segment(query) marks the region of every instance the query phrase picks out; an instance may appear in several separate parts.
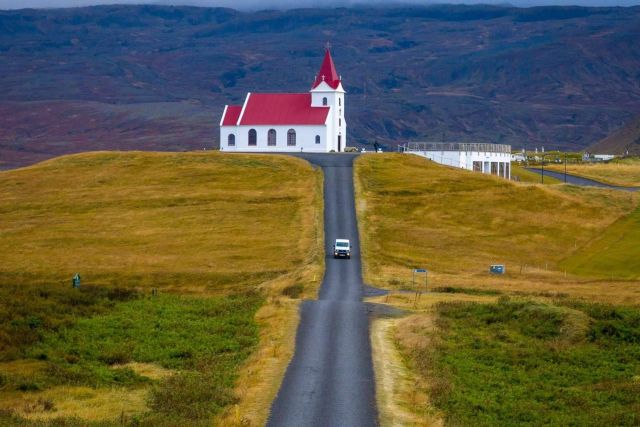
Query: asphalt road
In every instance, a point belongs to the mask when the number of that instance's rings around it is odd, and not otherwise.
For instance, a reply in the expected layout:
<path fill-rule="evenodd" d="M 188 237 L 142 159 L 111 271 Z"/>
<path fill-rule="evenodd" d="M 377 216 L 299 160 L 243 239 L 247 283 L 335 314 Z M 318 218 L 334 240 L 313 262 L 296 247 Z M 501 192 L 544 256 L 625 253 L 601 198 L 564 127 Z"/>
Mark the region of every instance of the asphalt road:
<path fill-rule="evenodd" d="M 272 405 L 267 426 L 324 426 L 377 426 L 377 410 L 375 400 L 375 383 L 371 355 L 367 306 L 362 301 L 364 288 L 362 280 L 358 233 L 354 199 L 352 166 L 355 155 L 347 154 L 300 154 L 299 156 L 322 168 L 324 172 L 324 208 L 326 269 L 318 300 L 305 300 L 301 306 L 301 319 L 297 332 L 295 354 L 288 368 L 278 394 Z M 336 238 L 348 238 L 352 244 L 352 259 L 334 259 L 332 254 L 333 242 Z"/>
<path fill-rule="evenodd" d="M 568 174 L 567 175 L 567 183 L 569 184 L 581 186 L 589 186 L 613 189 L 621 190 L 626 191 L 637 191 L 640 189 L 636 187 L 630 187 L 616 186 L 585 178 Z M 564 181 L 565 178 L 564 173 L 552 171 L 545 169 L 544 171 L 544 175 L 558 179 Z M 530 171 L 538 174 L 542 174 L 542 168 L 525 168 Z"/>

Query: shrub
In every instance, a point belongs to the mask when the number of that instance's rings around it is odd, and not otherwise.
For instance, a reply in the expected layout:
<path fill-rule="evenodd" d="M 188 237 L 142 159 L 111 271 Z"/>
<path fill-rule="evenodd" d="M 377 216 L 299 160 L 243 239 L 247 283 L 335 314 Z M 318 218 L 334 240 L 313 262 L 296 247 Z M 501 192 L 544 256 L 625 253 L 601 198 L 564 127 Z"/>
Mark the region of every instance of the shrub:
<path fill-rule="evenodd" d="M 125 364 L 132 360 L 131 350 L 127 349 L 112 349 L 98 356 L 98 360 L 108 365 L 112 365 Z"/>
<path fill-rule="evenodd" d="M 41 389 L 40 385 L 34 382 L 30 382 L 28 381 L 24 382 L 18 383 L 17 390 L 26 392 L 37 391 L 41 390 Z"/>
<path fill-rule="evenodd" d="M 295 284 L 285 287 L 282 291 L 282 295 L 287 296 L 291 298 L 299 298 L 301 294 L 302 294 L 304 290 L 304 286 L 301 284 Z"/>

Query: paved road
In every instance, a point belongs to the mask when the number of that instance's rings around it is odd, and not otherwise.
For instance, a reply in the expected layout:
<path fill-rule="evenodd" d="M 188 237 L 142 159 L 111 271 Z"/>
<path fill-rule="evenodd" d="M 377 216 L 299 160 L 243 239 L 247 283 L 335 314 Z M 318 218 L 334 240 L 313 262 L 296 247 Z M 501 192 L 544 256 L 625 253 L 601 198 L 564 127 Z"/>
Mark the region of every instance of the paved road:
<path fill-rule="evenodd" d="M 367 307 L 362 301 L 363 289 L 359 243 L 354 201 L 352 163 L 356 155 L 344 154 L 299 154 L 324 170 L 324 210 L 326 257 L 326 269 L 318 300 L 308 300 L 301 304 L 301 318 L 297 333 L 295 354 L 288 368 L 278 394 L 272 405 L 268 426 L 324 426 L 377 426 L 377 411 L 375 401 L 375 384 L 372 364 Z M 333 259 L 332 253 L 334 238 L 349 238 L 353 246 L 351 259 Z"/>
<path fill-rule="evenodd" d="M 567 175 L 567 183 L 569 184 L 583 186 L 591 186 L 605 188 L 622 190 L 627 191 L 638 191 L 640 188 L 628 187 L 616 186 L 585 178 L 568 174 Z M 564 173 L 557 172 L 544 169 L 544 175 L 548 176 L 564 181 Z M 542 170 L 539 168 L 525 168 L 528 170 L 535 173 L 541 174 Z"/>

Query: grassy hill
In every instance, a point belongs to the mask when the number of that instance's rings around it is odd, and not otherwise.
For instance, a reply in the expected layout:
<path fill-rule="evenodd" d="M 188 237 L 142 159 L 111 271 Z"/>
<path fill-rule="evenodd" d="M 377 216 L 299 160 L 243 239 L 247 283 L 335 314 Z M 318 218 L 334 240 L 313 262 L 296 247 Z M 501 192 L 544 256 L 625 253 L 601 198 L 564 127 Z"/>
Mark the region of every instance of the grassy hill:
<path fill-rule="evenodd" d="M 640 279 L 640 207 L 634 211 L 618 220 L 601 235 L 597 237 L 566 259 L 562 261 L 561 266 L 580 275 L 590 277 L 622 277 L 630 279 Z"/>
<path fill-rule="evenodd" d="M 416 156 L 397 154 L 362 155 L 356 162 L 358 211 L 366 281 L 391 290 L 391 294 L 369 300 L 402 308 L 408 313 L 405 318 L 373 320 L 372 333 L 378 405 L 382 420 L 390 425 L 478 425 L 487 426 L 558 425 L 637 425 L 640 403 L 640 344 L 639 233 L 638 196 L 625 192 L 552 185 L 508 182 L 502 179 L 442 166 Z M 418 276 L 419 294 L 412 283 L 412 268 L 427 268 L 430 274 L 426 293 L 422 276 Z M 506 275 L 490 276 L 487 268 L 494 263 L 506 264 Z"/>
<path fill-rule="evenodd" d="M 58 158 L 23 169 L 0 172 L 0 423 L 20 424 L 19 418 L 44 419 L 83 417 L 69 425 L 83 425 L 87 422 L 141 422 L 145 425 L 210 425 L 212 417 L 236 417 L 228 406 L 236 403 L 243 418 L 261 423 L 292 347 L 296 302 L 288 295 L 313 294 L 321 274 L 321 176 L 304 161 L 284 156 L 231 155 L 209 152 L 185 153 L 100 152 Z M 71 276 L 78 271 L 83 278 L 80 290 L 71 289 Z M 158 288 L 159 296 L 151 296 L 151 288 Z"/>
<path fill-rule="evenodd" d="M 636 70 L 640 68 L 639 46 L 640 8 L 535 7 L 521 8 L 479 5 L 454 5 L 330 8 L 245 13 L 227 9 L 143 5 L 115 6 L 50 10 L 0 11 L 0 60 L 4 65 L 0 80 L 0 168 L 15 167 L 70 152 L 112 149 L 162 150 L 190 150 L 213 146 L 217 139 L 216 126 L 225 104 L 241 102 L 248 91 L 308 91 L 322 59 L 324 45 L 330 40 L 337 68 L 348 94 L 346 112 L 352 144 L 372 144 L 374 140 L 390 146 L 412 139 L 509 143 L 519 148 L 524 140 L 528 147 L 555 144 L 578 151 L 611 134 L 640 112 L 640 89 Z"/>
<path fill-rule="evenodd" d="M 444 167 L 415 156 L 387 154 L 381 156 L 363 156 L 356 161 L 359 194 L 363 201 L 359 214 L 362 222 L 365 253 L 365 271 L 368 279 L 373 283 L 387 286 L 391 283 L 406 282 L 410 277 L 410 268 L 425 267 L 433 271 L 435 281 L 466 281 L 478 284 L 494 281 L 486 273 L 490 264 L 506 263 L 508 275 L 505 284 L 523 279 L 523 272 L 563 272 L 562 260 L 601 234 L 619 218 L 629 214 L 637 204 L 637 196 L 623 192 L 597 190 L 570 186 L 545 186 L 513 183 L 493 177 Z M 620 259 L 619 269 L 608 270 L 610 277 L 629 277 L 629 271 Z M 635 271 L 633 277 L 640 277 L 640 271 Z"/>

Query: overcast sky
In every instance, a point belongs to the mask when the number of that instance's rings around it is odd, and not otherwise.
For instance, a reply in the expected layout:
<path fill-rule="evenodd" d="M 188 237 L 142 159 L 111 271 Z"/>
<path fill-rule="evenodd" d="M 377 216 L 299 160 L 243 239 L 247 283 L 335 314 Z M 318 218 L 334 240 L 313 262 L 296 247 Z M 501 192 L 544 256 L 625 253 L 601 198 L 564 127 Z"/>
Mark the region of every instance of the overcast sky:
<path fill-rule="evenodd" d="M 518 6 L 559 5 L 608 6 L 627 6 L 640 5 L 640 0 L 497 0 L 471 0 L 455 1 L 433 0 L 121 0 L 117 1 L 99 0 L 0 0 L 0 9 L 41 8 L 72 7 L 107 4 L 162 4 L 229 7 L 244 10 L 250 10 L 270 8 L 286 9 L 290 8 L 307 7 L 340 6 L 359 4 L 403 3 L 422 4 L 440 3 L 491 4 L 504 4 L 508 3 Z"/>

